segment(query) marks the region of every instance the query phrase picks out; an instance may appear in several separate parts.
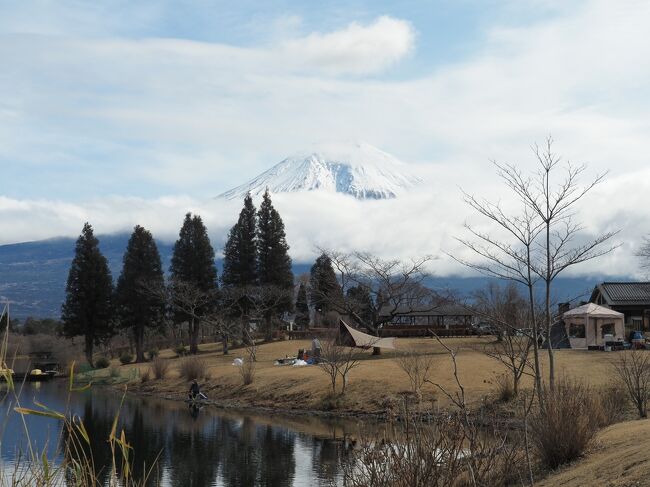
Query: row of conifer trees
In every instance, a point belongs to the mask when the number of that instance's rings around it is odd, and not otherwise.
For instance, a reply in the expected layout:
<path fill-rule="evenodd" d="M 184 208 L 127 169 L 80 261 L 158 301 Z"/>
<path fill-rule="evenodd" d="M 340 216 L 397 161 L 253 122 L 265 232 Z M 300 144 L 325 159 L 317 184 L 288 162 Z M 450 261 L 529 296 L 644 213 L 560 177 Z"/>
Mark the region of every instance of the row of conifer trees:
<path fill-rule="evenodd" d="M 169 301 L 174 299 L 174 282 L 181 282 L 194 288 L 199 292 L 216 293 L 220 285 L 223 289 L 268 286 L 287 291 L 287 295 L 293 296 L 294 276 L 283 222 L 266 191 L 259 209 L 255 209 L 251 196 L 247 195 L 237 221 L 230 231 L 224 249 L 223 271 L 219 279 L 215 262 L 215 254 L 205 226 L 200 216 L 187 213 L 174 246 L 167 284 L 157 246 L 151 233 L 139 225 L 135 227 L 124 254 L 121 273 L 114 287 L 107 260 L 102 254 L 90 223 L 86 223 L 76 243 L 75 252 L 67 280 L 65 301 L 62 307 L 63 334 L 68 337 L 84 336 L 86 359 L 92 364 L 94 347 L 107 340 L 121 329 L 130 333 L 135 347 L 137 361 L 144 361 L 144 340 L 146 331 L 161 328 L 170 316 L 175 327 L 188 320 L 187 315 L 174 309 Z M 277 301 L 268 312 L 276 316 L 294 310 L 293 298 Z M 197 352 L 198 332 L 190 337 L 190 353 Z M 304 316 L 305 307 L 300 298 L 306 299 L 302 287 L 297 304 L 298 312 Z M 207 312 L 220 304 L 216 299 L 197 312 Z M 170 299 L 161 299 L 162 293 L 156 291 L 164 288 L 168 284 Z"/>

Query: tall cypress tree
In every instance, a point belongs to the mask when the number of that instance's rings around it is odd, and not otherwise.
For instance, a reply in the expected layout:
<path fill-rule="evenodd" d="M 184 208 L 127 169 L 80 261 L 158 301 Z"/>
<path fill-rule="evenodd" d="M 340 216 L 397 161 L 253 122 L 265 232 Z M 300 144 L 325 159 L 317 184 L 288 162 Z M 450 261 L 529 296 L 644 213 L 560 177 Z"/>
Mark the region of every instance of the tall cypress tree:
<path fill-rule="evenodd" d="M 330 311 L 335 310 L 340 307 L 342 295 L 342 291 L 337 279 L 332 265 L 331 260 L 327 254 L 324 253 L 317 258 L 310 271 L 310 291 L 309 295 L 311 304 L 320 314 L 325 315 Z"/>
<path fill-rule="evenodd" d="M 175 313 L 175 321 L 178 323 L 188 321 L 190 340 L 190 353 L 197 353 L 199 332 L 201 323 L 201 316 L 213 311 L 216 305 L 217 272 L 214 260 L 214 252 L 209 239 L 206 228 L 200 216 L 187 213 L 180 231 L 178 239 L 174 247 L 170 270 L 172 278 L 172 300 L 180 301 L 188 298 L 187 293 L 191 290 L 196 293 L 208 296 L 214 295 L 216 299 L 211 299 L 195 309 L 192 315 L 180 312 Z"/>
<path fill-rule="evenodd" d="M 231 229 L 224 250 L 224 258 L 222 280 L 225 291 L 222 303 L 229 309 L 229 314 L 234 318 L 239 319 L 243 330 L 253 307 L 253 303 L 249 296 L 249 292 L 258 283 L 257 268 L 257 233 L 256 210 L 249 192 L 244 199 L 244 205 L 235 224 Z M 228 350 L 228 336 L 224 334 L 223 339 L 223 345 L 224 355 Z"/>
<path fill-rule="evenodd" d="M 302 282 L 299 287 L 295 305 L 295 309 L 296 313 L 295 320 L 296 325 L 303 329 L 309 327 L 310 320 L 309 311 L 306 288 Z"/>
<path fill-rule="evenodd" d="M 289 247 L 287 243 L 283 221 L 272 203 L 268 190 L 264 193 L 258 214 L 258 238 L 257 242 L 258 256 L 258 277 L 260 285 L 273 287 L 281 291 L 286 291 L 286 299 L 277 300 L 268 310 L 265 317 L 268 325 L 273 317 L 292 310 L 293 306 L 291 291 L 294 284 L 294 278 L 292 270 L 292 262 L 288 253 Z"/>
<path fill-rule="evenodd" d="M 138 225 L 134 229 L 123 258 L 123 268 L 117 283 L 114 302 L 120 322 L 120 326 L 131 331 L 134 339 L 136 351 L 136 361 L 141 362 L 145 361 L 144 352 L 144 340 L 145 330 L 156 328 L 162 325 L 165 308 L 165 303 L 150 290 L 164 289 L 164 280 L 160 256 L 155 242 L 150 232 Z"/>
<path fill-rule="evenodd" d="M 62 308 L 63 334 L 67 337 L 84 335 L 86 360 L 93 366 L 93 347 L 112 334 L 111 320 L 111 309 L 112 281 L 111 275 L 106 258 L 101 254 L 98 241 L 90 224 L 86 222 L 76 243 L 75 254 L 69 272 L 66 289 L 66 298 Z"/>
<path fill-rule="evenodd" d="M 223 286 L 244 287 L 253 285 L 257 283 L 257 243 L 256 210 L 249 192 L 244 199 L 244 205 L 239 215 L 238 221 L 231 229 L 224 250 L 223 272 L 221 277 Z"/>

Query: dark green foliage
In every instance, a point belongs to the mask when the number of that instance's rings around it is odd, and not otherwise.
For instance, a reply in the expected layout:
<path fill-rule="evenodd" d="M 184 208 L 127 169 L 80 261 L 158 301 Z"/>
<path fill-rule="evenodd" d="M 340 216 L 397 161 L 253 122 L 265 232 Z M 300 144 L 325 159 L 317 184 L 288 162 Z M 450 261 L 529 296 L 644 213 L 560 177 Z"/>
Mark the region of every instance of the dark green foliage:
<path fill-rule="evenodd" d="M 145 361 L 144 350 L 144 342 L 145 330 L 158 328 L 162 327 L 165 310 L 165 304 L 158 291 L 164 289 L 164 279 L 160 256 L 155 242 L 150 232 L 138 225 L 134 230 L 129 241 L 124 255 L 122 272 L 117 283 L 114 302 L 120 326 L 131 331 L 134 339 L 136 351 L 136 361 L 141 362 Z"/>
<path fill-rule="evenodd" d="M 179 239 L 175 242 L 170 270 L 173 279 L 194 284 L 199 290 L 207 290 L 215 288 L 217 284 L 217 272 L 214 260 L 214 251 L 211 245 L 207 231 L 200 216 L 187 213 L 179 234 Z"/>
<path fill-rule="evenodd" d="M 110 363 L 110 360 L 106 357 L 102 356 L 97 359 L 95 363 L 95 367 L 98 369 L 103 369 L 109 367 Z"/>
<path fill-rule="evenodd" d="M 223 272 L 221 278 L 224 286 L 244 287 L 253 285 L 257 283 L 257 242 L 256 211 L 251 197 L 248 193 L 244 200 L 244 206 L 241 211 L 237 222 L 231 229 L 224 250 Z"/>
<path fill-rule="evenodd" d="M 129 353 L 122 353 L 119 358 L 120 362 L 124 365 L 131 363 L 133 360 L 133 355 Z"/>
<path fill-rule="evenodd" d="M 305 285 L 301 282 L 298 292 L 296 300 L 295 308 L 296 314 L 295 320 L 295 324 L 299 327 L 303 329 L 309 327 L 310 321 L 309 308 L 307 298 L 307 294 Z"/>
<path fill-rule="evenodd" d="M 294 283 L 294 278 L 292 270 L 292 262 L 288 253 L 289 247 L 287 243 L 283 222 L 279 214 L 272 204 L 268 189 L 264 195 L 258 214 L 258 238 L 257 242 L 258 254 L 258 274 L 259 284 L 263 286 L 272 286 L 280 290 L 292 290 Z M 266 314 L 267 322 L 273 316 L 279 317 L 282 313 L 293 310 L 293 303 L 289 292 L 286 299 L 278 300 Z"/>
<path fill-rule="evenodd" d="M 9 312 L 7 307 L 0 305 L 0 332 L 4 332 L 8 325 L 9 331 L 14 332 L 20 328 L 20 321 L 17 319 L 13 319 L 9 317 Z"/>
<path fill-rule="evenodd" d="M 375 312 L 375 306 L 369 291 L 366 287 L 360 285 L 349 288 L 346 294 L 346 298 L 347 310 L 354 315 L 355 319 L 360 322 L 359 325 L 368 325 L 373 324 Z"/>
<path fill-rule="evenodd" d="M 20 328 L 20 332 L 25 335 L 33 335 L 38 334 L 55 335 L 60 332 L 61 332 L 63 325 L 60 321 L 49 318 L 40 319 L 28 317 Z"/>
<path fill-rule="evenodd" d="M 175 244 L 170 269 L 172 280 L 171 292 L 173 301 L 187 300 L 188 288 L 192 288 L 198 293 L 213 293 L 217 288 L 217 272 L 214 260 L 214 252 L 209 239 L 206 228 L 199 216 L 187 213 L 179 234 L 179 238 Z M 215 292 L 215 299 L 209 300 L 198 307 L 194 308 L 192 314 L 180 311 L 183 307 L 177 307 L 174 319 L 176 323 L 188 322 L 190 341 L 190 353 L 197 353 L 201 317 L 215 310 L 217 303 Z M 175 287 L 174 282 L 182 283 L 182 286 Z M 178 290 L 182 289 L 183 297 Z"/>
<path fill-rule="evenodd" d="M 324 315 L 331 311 L 338 311 L 340 307 L 342 298 L 342 292 L 335 273 L 330 259 L 328 255 L 323 253 L 316 260 L 310 271 L 310 289 L 309 296 L 311 305 L 319 314 Z"/>
<path fill-rule="evenodd" d="M 112 335 L 111 318 L 111 309 L 112 281 L 106 258 L 102 255 L 90 224 L 86 223 L 76 243 L 75 254 L 70 269 L 66 289 L 66 299 L 62 307 L 63 334 L 67 337 L 72 337 L 81 335 L 85 336 L 85 352 L 88 362 L 92 365 L 93 346 Z"/>
<path fill-rule="evenodd" d="M 223 272 L 221 278 L 225 291 L 222 297 L 224 306 L 232 318 L 240 319 L 242 324 L 249 320 L 245 319 L 251 314 L 254 305 L 243 290 L 257 285 L 257 234 L 256 211 L 251 196 L 247 194 L 237 222 L 231 229 L 224 250 Z M 228 337 L 224 334 L 223 341 L 225 354 L 228 350 Z"/>

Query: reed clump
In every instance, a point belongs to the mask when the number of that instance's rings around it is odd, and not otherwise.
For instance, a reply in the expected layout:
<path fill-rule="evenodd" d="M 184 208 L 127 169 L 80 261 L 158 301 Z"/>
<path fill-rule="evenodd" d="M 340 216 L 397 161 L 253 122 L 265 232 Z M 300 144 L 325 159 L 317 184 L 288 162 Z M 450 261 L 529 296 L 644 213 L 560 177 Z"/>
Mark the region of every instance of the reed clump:
<path fill-rule="evenodd" d="M 181 360 L 179 367 L 180 376 L 188 380 L 192 380 L 204 378 L 207 376 L 207 372 L 208 366 L 206 361 L 198 357 L 188 357 Z"/>
<path fill-rule="evenodd" d="M 168 373 L 170 366 L 170 361 L 157 357 L 152 360 L 151 365 L 151 370 L 155 379 L 160 380 L 165 379 Z"/>

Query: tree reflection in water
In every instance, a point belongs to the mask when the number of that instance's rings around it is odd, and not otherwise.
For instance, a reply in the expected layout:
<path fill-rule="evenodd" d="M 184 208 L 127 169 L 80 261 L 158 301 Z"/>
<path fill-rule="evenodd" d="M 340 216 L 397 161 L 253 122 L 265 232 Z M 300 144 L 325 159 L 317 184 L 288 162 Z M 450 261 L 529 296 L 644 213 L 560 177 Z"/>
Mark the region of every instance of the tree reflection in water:
<path fill-rule="evenodd" d="M 236 486 L 287 487 L 295 485 L 335 485 L 340 483 L 341 464 L 343 460 L 341 439 L 343 432 L 341 425 L 312 419 L 301 429 L 301 422 L 295 418 L 257 416 L 253 413 L 227 412 L 208 407 L 195 412 L 182 403 L 127 396 L 120 410 L 119 429 L 124 429 L 127 439 L 133 448 L 133 468 L 136 478 L 142 478 L 157 460 L 156 466 L 150 475 L 148 485 L 159 485 L 200 487 L 213 485 Z M 115 414 L 120 406 L 121 395 L 99 389 L 88 393 L 73 394 L 70 399 L 70 410 L 82 417 L 92 443 L 93 460 L 101 482 L 105 482 L 110 474 L 111 454 L 107 440 Z M 47 385 L 35 399 L 46 404 L 57 395 L 66 394 L 65 388 Z M 38 432 L 29 431 L 32 436 L 38 438 Z"/>

